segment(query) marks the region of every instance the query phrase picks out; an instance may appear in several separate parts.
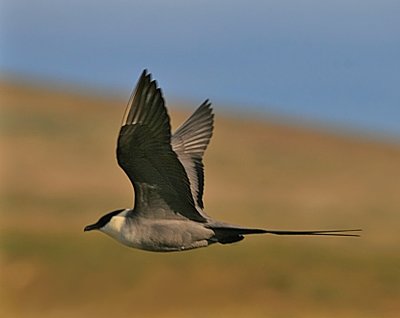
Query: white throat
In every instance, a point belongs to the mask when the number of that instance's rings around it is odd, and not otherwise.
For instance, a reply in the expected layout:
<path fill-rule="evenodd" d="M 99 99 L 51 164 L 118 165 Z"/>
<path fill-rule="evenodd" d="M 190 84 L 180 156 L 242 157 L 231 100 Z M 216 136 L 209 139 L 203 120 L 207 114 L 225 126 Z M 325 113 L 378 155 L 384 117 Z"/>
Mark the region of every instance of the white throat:
<path fill-rule="evenodd" d="M 107 224 L 101 228 L 100 227 L 100 231 L 120 241 L 122 240 L 121 234 L 122 236 L 122 229 L 126 222 L 126 215 L 130 209 L 126 209 L 117 215 L 113 216 Z"/>

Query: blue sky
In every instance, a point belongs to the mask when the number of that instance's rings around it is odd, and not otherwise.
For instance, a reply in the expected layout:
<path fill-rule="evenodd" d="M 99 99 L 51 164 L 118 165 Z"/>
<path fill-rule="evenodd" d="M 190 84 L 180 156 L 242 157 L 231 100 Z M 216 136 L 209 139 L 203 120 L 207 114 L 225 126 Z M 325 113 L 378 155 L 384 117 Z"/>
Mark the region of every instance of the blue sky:
<path fill-rule="evenodd" d="M 350 128 L 400 137 L 400 0 L 367 1 L 351 0 L 322 1 L 318 0 L 244 1 L 148 1 L 3 0 L 0 8 L 1 42 L 0 71 L 4 74 L 15 74 L 32 79 L 46 79 L 119 92 L 128 98 L 131 89 L 143 68 L 148 68 L 161 85 L 168 99 L 184 98 L 198 103 L 209 97 L 215 104 L 235 105 L 245 111 L 273 113 L 334 124 Z"/>

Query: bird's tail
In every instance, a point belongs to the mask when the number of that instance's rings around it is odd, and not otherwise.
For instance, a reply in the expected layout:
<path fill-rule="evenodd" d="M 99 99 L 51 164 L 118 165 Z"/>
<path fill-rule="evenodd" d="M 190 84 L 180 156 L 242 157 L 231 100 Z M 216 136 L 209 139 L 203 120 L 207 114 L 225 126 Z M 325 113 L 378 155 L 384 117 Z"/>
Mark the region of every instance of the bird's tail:
<path fill-rule="evenodd" d="M 309 235 L 330 236 L 353 237 L 358 237 L 361 235 L 355 232 L 363 231 L 360 229 L 351 229 L 329 230 L 298 231 L 276 230 L 271 230 L 248 228 L 244 228 L 229 226 L 213 226 L 209 227 L 215 232 L 215 239 L 218 243 L 225 244 L 233 243 L 244 239 L 244 235 L 253 234 L 262 234 L 285 235 Z"/>

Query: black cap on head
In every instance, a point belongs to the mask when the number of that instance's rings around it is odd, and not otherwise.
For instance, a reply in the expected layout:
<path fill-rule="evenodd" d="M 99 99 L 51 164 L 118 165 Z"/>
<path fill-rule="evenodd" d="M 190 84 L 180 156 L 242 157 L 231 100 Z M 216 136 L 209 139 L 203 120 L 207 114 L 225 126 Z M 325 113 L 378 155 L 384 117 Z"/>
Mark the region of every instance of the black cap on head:
<path fill-rule="evenodd" d="M 88 231 L 99 229 L 106 225 L 110 220 L 113 216 L 117 215 L 123 211 L 124 211 L 124 209 L 120 209 L 106 214 L 99 219 L 96 223 L 89 225 L 87 225 L 84 229 L 85 232 Z"/>

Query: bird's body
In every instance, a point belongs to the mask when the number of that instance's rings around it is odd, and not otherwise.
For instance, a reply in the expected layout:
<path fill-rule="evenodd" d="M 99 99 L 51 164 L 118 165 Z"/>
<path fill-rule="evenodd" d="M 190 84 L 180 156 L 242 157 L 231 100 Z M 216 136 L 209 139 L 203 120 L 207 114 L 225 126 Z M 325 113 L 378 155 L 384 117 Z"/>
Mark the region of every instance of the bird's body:
<path fill-rule="evenodd" d="M 151 219 L 139 217 L 131 210 L 124 210 L 121 214 L 112 218 L 102 230 L 105 233 L 122 243 L 130 247 L 152 251 L 179 251 L 208 246 L 211 242 L 209 241 L 214 234 L 212 230 L 207 228 L 201 223 L 188 220 L 162 219 Z M 132 217 L 125 217 L 129 212 L 133 213 Z"/>
<path fill-rule="evenodd" d="M 283 235 L 313 235 L 358 236 L 346 230 L 318 231 L 281 231 L 245 228 L 217 221 L 205 214 L 202 198 L 204 186 L 203 157 L 212 135 L 214 116 L 208 99 L 171 135 L 170 121 L 161 91 L 148 73 L 144 70 L 129 100 L 118 139 L 117 150 L 118 163 L 128 176 L 135 190 L 135 204 L 133 209 L 123 209 L 110 212 L 102 217 L 94 224 L 85 227 L 85 231 L 100 230 L 120 242 L 130 247 L 157 252 L 181 251 L 206 246 L 215 243 L 228 244 L 242 240 L 244 235 L 265 233 Z"/>

